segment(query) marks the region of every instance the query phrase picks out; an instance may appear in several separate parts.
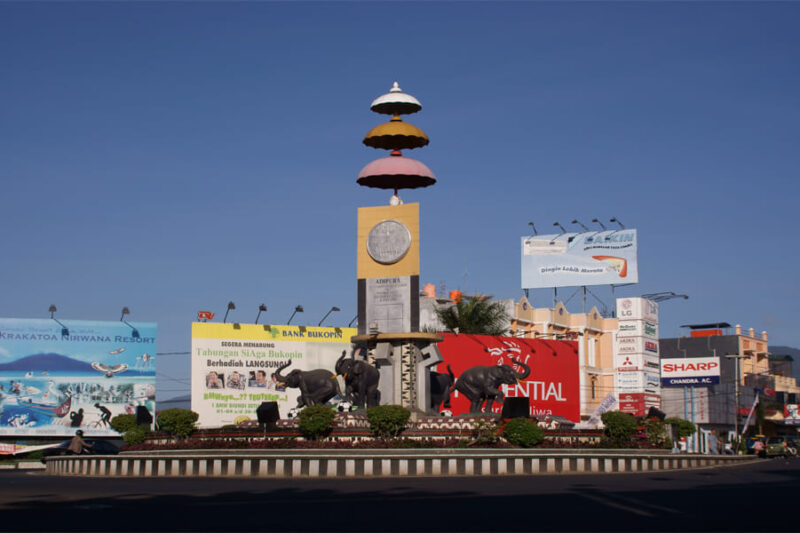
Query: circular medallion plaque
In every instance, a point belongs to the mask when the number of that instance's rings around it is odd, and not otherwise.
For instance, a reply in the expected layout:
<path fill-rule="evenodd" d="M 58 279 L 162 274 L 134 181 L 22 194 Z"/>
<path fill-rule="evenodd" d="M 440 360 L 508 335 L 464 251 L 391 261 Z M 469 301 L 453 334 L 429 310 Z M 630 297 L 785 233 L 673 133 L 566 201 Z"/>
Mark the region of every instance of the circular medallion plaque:
<path fill-rule="evenodd" d="M 406 254 L 410 248 L 411 242 L 411 236 L 410 232 L 406 226 L 400 222 L 395 220 L 385 220 L 375 225 L 368 234 L 366 244 L 367 250 L 371 258 L 377 262 L 383 264 L 392 264 L 401 260 Z"/>

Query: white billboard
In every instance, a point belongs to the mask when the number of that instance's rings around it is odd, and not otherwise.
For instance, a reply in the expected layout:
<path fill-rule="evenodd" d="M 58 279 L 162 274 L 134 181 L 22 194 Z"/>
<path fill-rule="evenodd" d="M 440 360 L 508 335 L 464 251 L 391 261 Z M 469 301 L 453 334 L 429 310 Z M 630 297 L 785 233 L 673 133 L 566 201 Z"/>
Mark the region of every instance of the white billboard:
<path fill-rule="evenodd" d="M 295 370 L 325 369 L 335 375 L 335 362 L 344 350 L 350 356 L 352 346 L 349 339 L 358 332 L 353 328 L 337 328 L 293 326 L 272 326 L 197 322 L 192 324 L 191 365 L 191 407 L 200 417 L 198 423 L 200 427 L 217 427 L 257 419 L 256 411 L 262 402 L 277 402 L 281 416 L 285 416 L 289 409 L 296 407 L 300 392 L 300 388 L 286 387 L 272 375 L 282 367 L 281 375 L 285 376 Z"/>
<path fill-rule="evenodd" d="M 657 357 L 659 353 L 659 345 L 657 340 L 641 337 L 618 337 L 615 340 L 615 354 L 645 354 L 652 355 Z"/>
<path fill-rule="evenodd" d="M 614 383 L 617 393 L 632 392 L 642 392 L 644 388 L 644 376 L 642 372 L 617 372 L 614 377 Z"/>
<path fill-rule="evenodd" d="M 554 234 L 522 237 L 521 266 L 522 288 L 550 288 L 555 287 L 638 283 L 637 250 L 637 230 L 632 229 L 595 232 Z"/>
<path fill-rule="evenodd" d="M 658 323 L 650 320 L 620 320 L 618 324 L 618 330 L 617 337 L 646 337 L 650 339 L 658 339 Z"/>
<path fill-rule="evenodd" d="M 635 298 L 617 298 L 617 316 L 621 322 L 631 320 L 647 320 L 658 323 L 658 303 L 642 298 L 637 297 Z"/>
<path fill-rule="evenodd" d="M 693 357 L 691 358 L 677 358 L 663 359 L 661 362 L 661 380 L 663 386 L 706 386 L 720 383 L 720 357 Z"/>
<path fill-rule="evenodd" d="M 648 370 L 651 372 L 658 372 L 660 367 L 659 363 L 659 359 L 656 355 L 636 353 L 637 354 L 614 354 L 614 366 L 617 372 L 643 371 Z"/>

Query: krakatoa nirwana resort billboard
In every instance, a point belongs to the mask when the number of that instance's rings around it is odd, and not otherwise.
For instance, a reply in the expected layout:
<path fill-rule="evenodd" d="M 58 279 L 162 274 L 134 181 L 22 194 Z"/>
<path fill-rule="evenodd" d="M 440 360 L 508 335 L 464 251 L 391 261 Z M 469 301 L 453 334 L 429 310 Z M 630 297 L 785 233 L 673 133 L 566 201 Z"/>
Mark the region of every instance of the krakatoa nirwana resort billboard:
<path fill-rule="evenodd" d="M 516 383 L 500 385 L 500 390 L 508 397 L 527 397 L 529 401 L 529 415 L 542 419 L 549 415 L 561 416 L 575 422 L 580 422 L 580 398 L 577 344 L 573 341 L 559 341 L 463 334 L 455 335 L 445 333 L 443 341 L 437 345 L 444 361 L 437 366 L 437 372 L 446 373 L 448 364 L 457 378 L 466 370 L 475 366 L 510 365 L 517 372 L 522 372 L 524 368 L 515 364 L 512 359 L 519 361 L 530 367 L 530 375 Z M 469 413 L 470 401 L 456 390 L 451 397 L 452 413 L 456 415 Z M 495 402 L 492 408 L 493 413 L 501 413 L 502 402 Z"/>
<path fill-rule="evenodd" d="M 156 353 L 156 324 L 139 322 L 111 322 L 41 319 L 0 319 L 0 435 L 25 436 L 73 435 L 77 429 L 83 429 L 87 436 L 118 435 L 110 428 L 109 419 L 119 414 L 135 414 L 136 406 L 145 406 L 151 412 L 155 411 Z"/>
<path fill-rule="evenodd" d="M 302 370 L 325 369 L 335 373 L 335 363 L 344 350 L 349 358 L 352 350 L 350 338 L 358 333 L 355 328 L 287 326 L 194 322 L 192 326 L 191 371 L 191 407 L 199 416 L 198 425 L 202 427 L 217 427 L 257 419 L 256 411 L 262 402 L 277 402 L 282 418 L 297 405 L 300 389 L 283 387 L 271 375 L 284 365 L 291 363 L 280 371 L 284 376 L 296 369 Z"/>
<path fill-rule="evenodd" d="M 521 271 L 522 288 L 541 288 L 638 283 L 637 250 L 637 231 L 633 229 L 622 230 L 530 236 L 522 238 Z"/>

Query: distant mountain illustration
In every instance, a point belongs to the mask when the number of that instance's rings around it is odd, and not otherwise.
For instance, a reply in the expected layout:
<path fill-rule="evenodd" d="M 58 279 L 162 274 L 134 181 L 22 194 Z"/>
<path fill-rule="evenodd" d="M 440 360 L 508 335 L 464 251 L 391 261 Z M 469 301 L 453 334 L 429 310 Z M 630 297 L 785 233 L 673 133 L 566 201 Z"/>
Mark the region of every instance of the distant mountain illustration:
<path fill-rule="evenodd" d="M 0 365 L 0 371 L 51 371 L 84 372 L 88 373 L 94 372 L 89 363 L 76 360 L 60 354 L 50 353 L 43 353 L 23 357 L 14 361 Z"/>

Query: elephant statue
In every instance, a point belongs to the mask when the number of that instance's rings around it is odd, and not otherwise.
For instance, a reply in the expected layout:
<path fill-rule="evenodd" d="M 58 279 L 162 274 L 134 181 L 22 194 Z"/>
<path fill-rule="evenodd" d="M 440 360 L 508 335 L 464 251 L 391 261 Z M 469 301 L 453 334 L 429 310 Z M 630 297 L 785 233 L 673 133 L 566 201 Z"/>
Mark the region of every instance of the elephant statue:
<path fill-rule="evenodd" d="M 501 384 L 511 385 L 529 376 L 530 372 L 530 367 L 520 361 L 513 359 L 511 360 L 525 370 L 521 373 L 517 372 L 509 365 L 477 366 L 467 369 L 459 376 L 454 385 L 450 387 L 450 392 L 457 390 L 470 400 L 470 413 L 491 413 L 492 404 L 496 401 L 502 402 L 505 396 L 499 388 Z M 481 408 L 485 400 L 485 408 Z"/>
<path fill-rule="evenodd" d="M 361 408 L 373 407 L 378 405 L 379 399 L 378 385 L 380 377 L 380 371 L 366 361 L 355 359 L 355 351 L 352 352 L 350 358 L 346 359 L 346 351 L 343 351 L 335 366 L 336 373 L 343 376 L 345 384 L 345 391 L 344 398 L 355 406 Z"/>
<path fill-rule="evenodd" d="M 451 388 L 455 382 L 455 377 L 449 364 L 447 366 L 448 373 L 430 372 L 429 384 L 430 398 L 430 402 L 428 410 L 430 414 L 438 414 L 440 406 L 450 410 L 451 406 L 450 401 Z"/>
<path fill-rule="evenodd" d="M 332 372 L 324 369 L 317 369 L 306 371 L 295 369 L 286 375 L 282 375 L 281 371 L 291 365 L 291 359 L 276 369 L 272 376 L 276 381 L 278 386 L 284 386 L 292 388 L 299 388 L 300 394 L 297 405 L 298 408 L 313 405 L 324 404 L 334 397 L 340 394 L 339 384 Z"/>

